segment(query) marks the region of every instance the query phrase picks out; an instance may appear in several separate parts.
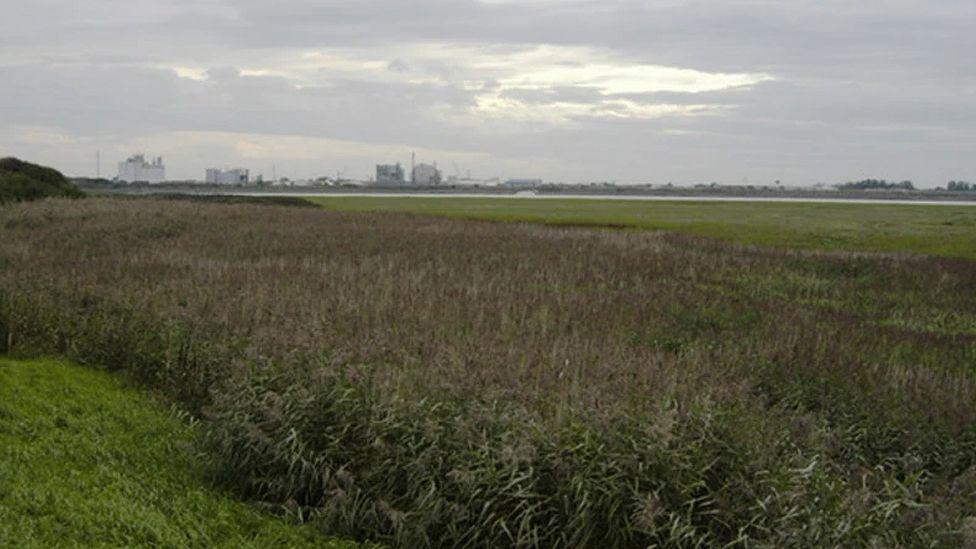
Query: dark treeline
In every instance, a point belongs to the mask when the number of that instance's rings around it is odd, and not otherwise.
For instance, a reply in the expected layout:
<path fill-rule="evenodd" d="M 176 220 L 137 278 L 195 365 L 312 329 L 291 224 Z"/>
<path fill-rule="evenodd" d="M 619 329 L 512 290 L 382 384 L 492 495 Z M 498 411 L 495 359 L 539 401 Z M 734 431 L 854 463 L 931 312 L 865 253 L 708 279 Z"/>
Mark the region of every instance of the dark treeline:
<path fill-rule="evenodd" d="M 976 184 L 971 183 L 963 181 L 950 181 L 947 185 L 947 191 L 960 191 L 965 192 L 976 191 Z"/>
<path fill-rule="evenodd" d="M 907 180 L 899 182 L 890 182 L 883 179 L 867 179 L 859 181 L 843 183 L 835 185 L 835 188 L 842 190 L 914 190 L 915 187 L 911 181 Z"/>

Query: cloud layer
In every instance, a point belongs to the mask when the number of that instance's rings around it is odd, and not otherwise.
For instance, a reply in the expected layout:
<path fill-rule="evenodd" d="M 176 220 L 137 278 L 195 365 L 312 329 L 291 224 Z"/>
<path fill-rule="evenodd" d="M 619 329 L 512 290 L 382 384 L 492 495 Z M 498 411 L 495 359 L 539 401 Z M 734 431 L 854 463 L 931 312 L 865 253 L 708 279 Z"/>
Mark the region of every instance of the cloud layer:
<path fill-rule="evenodd" d="M 72 174 L 94 174 L 94 151 L 102 150 L 103 168 L 136 149 L 166 156 L 170 177 L 200 178 L 205 166 L 242 165 L 256 171 L 306 177 L 344 172 L 366 178 L 376 162 L 405 161 L 414 148 L 426 158 L 480 176 L 528 176 L 567 181 L 594 180 L 691 183 L 702 181 L 803 184 L 866 177 L 908 178 L 934 186 L 951 179 L 976 179 L 976 23 L 976 5 L 970 1 L 883 0 L 866 5 L 836 1 L 539 0 L 533 1 L 418 0 L 286 1 L 44 0 L 6 7 L 0 51 L 0 152 L 46 161 Z"/>

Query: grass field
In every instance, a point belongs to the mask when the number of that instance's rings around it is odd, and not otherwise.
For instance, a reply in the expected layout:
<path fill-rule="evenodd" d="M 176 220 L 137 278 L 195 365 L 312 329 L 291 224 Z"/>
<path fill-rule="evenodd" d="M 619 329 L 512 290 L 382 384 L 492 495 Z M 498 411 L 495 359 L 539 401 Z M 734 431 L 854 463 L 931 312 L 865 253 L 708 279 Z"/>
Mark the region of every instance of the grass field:
<path fill-rule="evenodd" d="M 910 252 L 976 259 L 976 207 L 911 205 L 739 202 L 647 201 L 549 199 L 339 197 L 319 197 L 307 199 L 332 211 L 381 212 L 402 212 L 458 218 L 503 221 L 523 221 L 562 225 L 597 226 L 676 231 L 687 234 L 718 238 L 741 244 L 786 248 L 859 251 Z"/>
<path fill-rule="evenodd" d="M 208 486 L 204 479 L 204 463 L 192 452 L 197 432 L 176 418 L 164 406 L 131 389 L 109 374 L 52 360 L 20 361 L 0 359 L 0 547 L 130 546 L 191 547 L 356 547 L 328 541 L 311 529 L 287 524 L 281 520 L 261 513 Z"/>
<path fill-rule="evenodd" d="M 242 499 L 285 510 L 330 535 L 407 547 L 879 546 L 883 547 L 962 546 L 976 541 L 976 261 L 939 255 L 859 253 L 744 246 L 688 234 L 462 220 L 428 216 L 186 201 L 89 199 L 48 201 L 0 207 L 0 352 L 57 355 L 116 371 L 165 395 L 202 421 L 206 454 L 220 484 Z M 935 207 L 915 225 L 938 224 L 946 213 Z M 959 250 L 967 236 L 941 236 L 943 246 Z"/>

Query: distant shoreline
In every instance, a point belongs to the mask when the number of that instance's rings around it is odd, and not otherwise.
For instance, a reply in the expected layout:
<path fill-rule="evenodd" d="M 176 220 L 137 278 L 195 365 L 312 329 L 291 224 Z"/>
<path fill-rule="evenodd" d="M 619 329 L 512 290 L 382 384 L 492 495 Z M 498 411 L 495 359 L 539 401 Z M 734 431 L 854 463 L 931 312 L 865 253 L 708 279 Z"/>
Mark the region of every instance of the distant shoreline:
<path fill-rule="evenodd" d="M 758 189 L 754 191 L 731 189 L 610 189 L 550 188 L 523 189 L 507 188 L 422 188 L 416 189 L 381 187 L 275 187 L 162 184 L 109 187 L 100 185 L 85 185 L 84 189 L 98 194 L 137 195 L 179 194 L 212 196 L 273 197 L 329 197 L 478 198 L 601 200 L 667 201 L 811 203 L 976 206 L 976 193 L 954 193 L 922 190 L 918 191 L 831 191 Z"/>

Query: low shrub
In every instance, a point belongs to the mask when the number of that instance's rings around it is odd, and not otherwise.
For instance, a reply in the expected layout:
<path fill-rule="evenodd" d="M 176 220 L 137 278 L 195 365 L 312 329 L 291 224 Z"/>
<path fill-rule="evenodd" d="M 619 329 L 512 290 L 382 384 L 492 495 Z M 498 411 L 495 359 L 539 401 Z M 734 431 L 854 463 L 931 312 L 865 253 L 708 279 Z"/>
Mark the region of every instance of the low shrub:
<path fill-rule="evenodd" d="M 54 169 L 33 164 L 14 158 L 0 158 L 0 204 L 19 201 L 28 201 L 51 197 L 81 198 L 85 194 L 60 173 Z"/>

